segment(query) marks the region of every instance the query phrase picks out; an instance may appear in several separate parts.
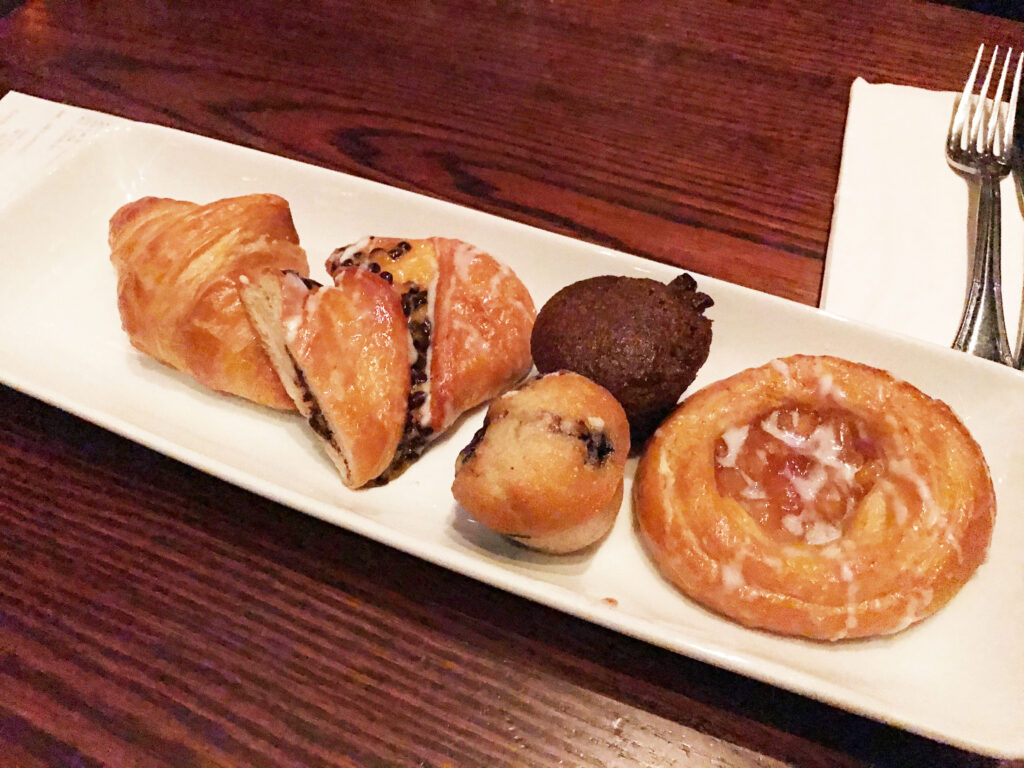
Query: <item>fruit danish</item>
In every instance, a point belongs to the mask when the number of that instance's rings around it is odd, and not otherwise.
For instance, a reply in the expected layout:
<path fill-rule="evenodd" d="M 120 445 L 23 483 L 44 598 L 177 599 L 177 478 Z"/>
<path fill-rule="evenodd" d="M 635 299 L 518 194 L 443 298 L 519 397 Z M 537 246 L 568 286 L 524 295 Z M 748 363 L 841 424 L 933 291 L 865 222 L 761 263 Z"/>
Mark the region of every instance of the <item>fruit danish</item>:
<path fill-rule="evenodd" d="M 831 357 L 794 356 L 736 374 L 690 396 L 658 429 L 640 461 L 635 484 L 635 514 L 646 547 L 666 577 L 693 599 L 748 626 L 829 641 L 896 632 L 936 612 L 957 593 L 986 557 L 994 523 L 995 499 L 990 473 L 979 446 L 949 407 L 879 369 Z"/>
<path fill-rule="evenodd" d="M 293 405 L 274 371 L 242 305 L 237 288 L 240 275 L 256 275 L 264 269 L 291 269 L 305 274 L 309 269 L 286 201 L 276 195 L 257 194 L 200 204 L 148 196 L 123 206 L 111 217 L 109 231 L 110 257 L 117 273 L 118 305 L 122 324 L 133 346 L 149 356 L 191 375 L 203 385 L 276 408 L 291 409 Z"/>

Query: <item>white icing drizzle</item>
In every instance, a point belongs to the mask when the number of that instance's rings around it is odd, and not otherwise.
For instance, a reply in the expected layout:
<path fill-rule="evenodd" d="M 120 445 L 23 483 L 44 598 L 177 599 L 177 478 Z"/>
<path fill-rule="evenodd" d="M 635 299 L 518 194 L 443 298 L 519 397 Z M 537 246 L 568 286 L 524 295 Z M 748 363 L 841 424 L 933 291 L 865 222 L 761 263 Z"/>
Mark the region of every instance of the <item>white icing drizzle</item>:
<path fill-rule="evenodd" d="M 842 531 L 840 527 L 820 520 L 812 521 L 807 529 L 804 537 L 807 543 L 816 546 L 825 544 L 839 539 L 842 535 Z"/>
<path fill-rule="evenodd" d="M 781 523 L 785 530 L 797 538 L 801 538 L 810 545 L 821 546 L 837 540 L 842 536 L 842 529 L 838 526 L 816 518 L 812 510 L 805 509 L 799 515 L 791 514 L 783 516 Z"/>
<path fill-rule="evenodd" d="M 843 554 L 842 549 L 837 543 L 831 543 L 822 549 L 820 553 L 822 556 L 830 559 L 838 559 Z"/>
<path fill-rule="evenodd" d="M 950 529 L 947 533 L 946 540 L 956 554 L 958 562 L 963 563 L 963 552 L 962 547 L 954 529 Z"/>
<path fill-rule="evenodd" d="M 830 398 L 838 402 L 843 401 L 846 397 L 845 392 L 835 384 L 832 374 L 824 374 L 818 378 L 817 392 L 818 396 L 823 399 Z"/>
<path fill-rule="evenodd" d="M 804 526 L 800 515 L 789 514 L 782 517 L 781 524 L 785 530 L 797 538 L 801 538 L 804 533 Z"/>
<path fill-rule="evenodd" d="M 671 498 L 674 492 L 675 474 L 669 458 L 669 451 L 663 450 L 660 456 L 658 467 L 658 474 L 664 483 L 665 495 Z"/>
<path fill-rule="evenodd" d="M 812 503 L 829 479 L 823 464 L 814 464 L 807 477 L 801 477 L 789 472 L 783 473 L 804 503 Z"/>
<path fill-rule="evenodd" d="M 853 577 L 852 571 L 847 563 L 843 563 L 841 571 L 841 579 L 847 584 L 846 605 L 846 617 L 844 625 L 845 631 L 840 637 L 845 637 L 857 627 L 858 622 L 856 614 L 858 603 L 856 598 L 857 584 Z"/>
<path fill-rule="evenodd" d="M 735 467 L 737 459 L 749 432 L 749 425 L 728 428 L 721 436 L 726 446 L 726 455 L 716 460 L 719 466 L 728 468 Z"/>
<path fill-rule="evenodd" d="M 494 261 L 498 268 L 488 281 L 486 301 L 502 296 L 504 301 L 507 301 L 509 306 L 513 308 L 513 312 L 525 317 L 531 317 L 534 313 L 534 307 L 526 302 L 521 296 L 510 291 L 506 291 L 504 284 L 510 280 L 516 281 L 517 277 L 511 268 L 506 264 L 496 259 Z M 485 254 L 481 250 L 474 248 L 474 258 L 479 254 Z"/>
<path fill-rule="evenodd" d="M 855 473 L 853 467 L 838 458 L 842 447 L 835 433 L 834 426 L 830 423 L 819 424 L 811 435 L 807 437 L 786 431 L 778 426 L 779 411 L 774 411 L 761 422 L 762 429 L 771 436 L 781 441 L 789 448 L 802 455 L 810 457 L 819 463 L 835 470 L 844 483 L 853 484 Z"/>
<path fill-rule="evenodd" d="M 336 259 L 336 263 L 340 264 L 340 262 L 353 257 L 358 253 L 367 249 L 373 238 L 371 236 L 367 236 L 346 247 Z"/>
<path fill-rule="evenodd" d="M 891 499 L 891 507 L 897 526 L 901 527 L 905 525 L 909 516 L 909 512 L 904 502 L 894 493 Z M 890 483 L 889 487 L 895 490 Z"/>
<path fill-rule="evenodd" d="M 923 477 L 914 470 L 908 458 L 890 460 L 888 468 L 893 475 L 902 477 L 910 481 L 915 488 L 921 500 L 924 513 L 924 521 L 927 526 L 935 526 L 943 515 L 935 502 L 930 489 Z"/>
<path fill-rule="evenodd" d="M 746 583 L 742 571 L 742 567 L 740 563 L 722 565 L 720 569 L 723 587 L 730 591 L 735 591 L 743 587 Z"/>
<path fill-rule="evenodd" d="M 782 359 L 775 358 L 770 361 L 769 365 L 784 377 L 787 381 L 791 379 L 791 373 L 787 364 Z"/>
<path fill-rule="evenodd" d="M 311 290 L 306 297 L 303 304 L 304 319 L 308 319 L 317 313 L 324 294 L 322 290 Z"/>
<path fill-rule="evenodd" d="M 471 244 L 459 241 L 455 241 L 452 245 L 452 260 L 453 274 L 446 277 L 448 285 L 470 284 L 471 278 L 470 272 L 471 266 L 481 251 Z M 448 320 L 452 327 L 465 332 L 472 340 L 467 338 L 466 345 L 483 355 L 490 354 L 488 340 L 481 332 L 479 325 L 464 319 L 456 313 L 449 313 Z M 429 316 L 433 323 L 434 313 L 433 300 L 435 291 L 431 290 Z"/>
<path fill-rule="evenodd" d="M 750 478 L 745 472 L 739 471 L 745 481 L 746 485 L 740 493 L 741 497 L 752 500 L 767 499 L 767 494 L 764 488 L 758 483 Z"/>
<path fill-rule="evenodd" d="M 467 283 L 471 281 L 470 272 L 471 265 L 481 251 L 471 244 L 463 241 L 456 241 L 452 253 L 452 262 L 457 279 Z"/>
<path fill-rule="evenodd" d="M 780 411 L 774 411 L 761 421 L 760 426 L 770 436 L 780 441 L 795 453 L 810 458 L 813 464 L 805 477 L 787 470 L 784 476 L 802 503 L 803 508 L 799 514 L 784 515 L 781 522 L 784 529 L 792 535 L 816 546 L 827 544 L 842 536 L 842 526 L 819 519 L 814 504 L 822 490 L 829 482 L 830 476 L 827 470 L 831 469 L 838 483 L 848 489 L 855 484 L 856 468 L 841 459 L 843 447 L 836 433 L 835 425 L 827 422 L 818 425 L 808 437 L 785 430 L 779 424 Z M 849 494 L 844 494 L 847 513 L 852 509 L 853 501 Z M 836 389 L 829 384 L 829 391 Z"/>
<path fill-rule="evenodd" d="M 294 274 L 289 273 L 284 276 L 282 288 L 287 289 L 294 287 L 306 292 L 300 311 L 281 316 L 281 321 L 287 343 L 292 345 L 296 342 L 300 329 L 306 322 L 308 318 L 315 314 L 322 297 L 320 291 L 311 291 L 307 289 L 301 278 Z"/>
<path fill-rule="evenodd" d="M 933 600 L 934 594 L 933 590 L 928 587 L 924 587 L 916 592 L 916 597 L 912 594 L 907 597 L 906 609 L 901 619 L 892 631 L 898 632 L 906 628 L 926 615 L 927 609 Z"/>

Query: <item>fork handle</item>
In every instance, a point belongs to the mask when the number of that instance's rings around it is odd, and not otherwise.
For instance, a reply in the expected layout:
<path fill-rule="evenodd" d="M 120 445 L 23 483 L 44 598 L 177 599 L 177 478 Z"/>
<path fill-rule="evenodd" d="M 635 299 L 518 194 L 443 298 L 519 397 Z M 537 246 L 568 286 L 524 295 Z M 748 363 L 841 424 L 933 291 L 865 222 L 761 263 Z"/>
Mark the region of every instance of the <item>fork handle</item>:
<path fill-rule="evenodd" d="M 983 175 L 980 185 L 974 258 L 971 269 L 970 282 L 962 320 L 953 347 L 977 356 L 1012 366 L 1015 361 L 1007 337 L 1001 292 L 1001 204 L 998 179 Z"/>

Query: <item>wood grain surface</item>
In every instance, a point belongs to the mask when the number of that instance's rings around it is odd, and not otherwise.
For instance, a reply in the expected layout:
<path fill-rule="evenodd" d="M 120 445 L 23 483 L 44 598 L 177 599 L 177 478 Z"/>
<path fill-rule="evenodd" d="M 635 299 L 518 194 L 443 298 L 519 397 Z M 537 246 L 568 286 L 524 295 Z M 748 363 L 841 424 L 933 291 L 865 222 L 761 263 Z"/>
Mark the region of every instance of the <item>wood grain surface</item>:
<path fill-rule="evenodd" d="M 686 767 L 1023 766 L 963 751 L 695 662 L 492 589 L 242 491 L 7 388 L 0 388 L 0 768 L 389 766 L 629 766 Z M 0 94 L 11 90 L 192 131 L 391 184 L 811 304 L 818 299 L 852 78 L 955 89 L 978 42 L 1022 43 L 1021 23 L 910 0 L 559 2 L 520 0 L 364 3 L 317 0 L 310 3 L 31 0 L 0 4 Z"/>

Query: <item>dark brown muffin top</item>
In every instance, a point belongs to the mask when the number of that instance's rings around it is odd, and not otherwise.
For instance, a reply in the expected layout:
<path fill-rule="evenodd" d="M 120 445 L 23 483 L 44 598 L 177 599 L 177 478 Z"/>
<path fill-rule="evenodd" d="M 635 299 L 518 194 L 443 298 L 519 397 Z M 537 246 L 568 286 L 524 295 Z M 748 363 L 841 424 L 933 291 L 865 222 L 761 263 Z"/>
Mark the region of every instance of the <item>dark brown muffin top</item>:
<path fill-rule="evenodd" d="M 682 274 L 667 285 L 652 279 L 609 276 L 590 278 L 567 286 L 554 295 L 538 314 L 531 338 L 532 355 L 540 373 L 569 369 L 592 379 L 610 391 L 622 405 L 629 419 L 634 444 L 637 448 L 671 410 L 707 359 L 712 336 L 711 323 L 702 313 L 714 303 L 710 297 L 696 290 L 696 281 L 688 274 Z"/>

